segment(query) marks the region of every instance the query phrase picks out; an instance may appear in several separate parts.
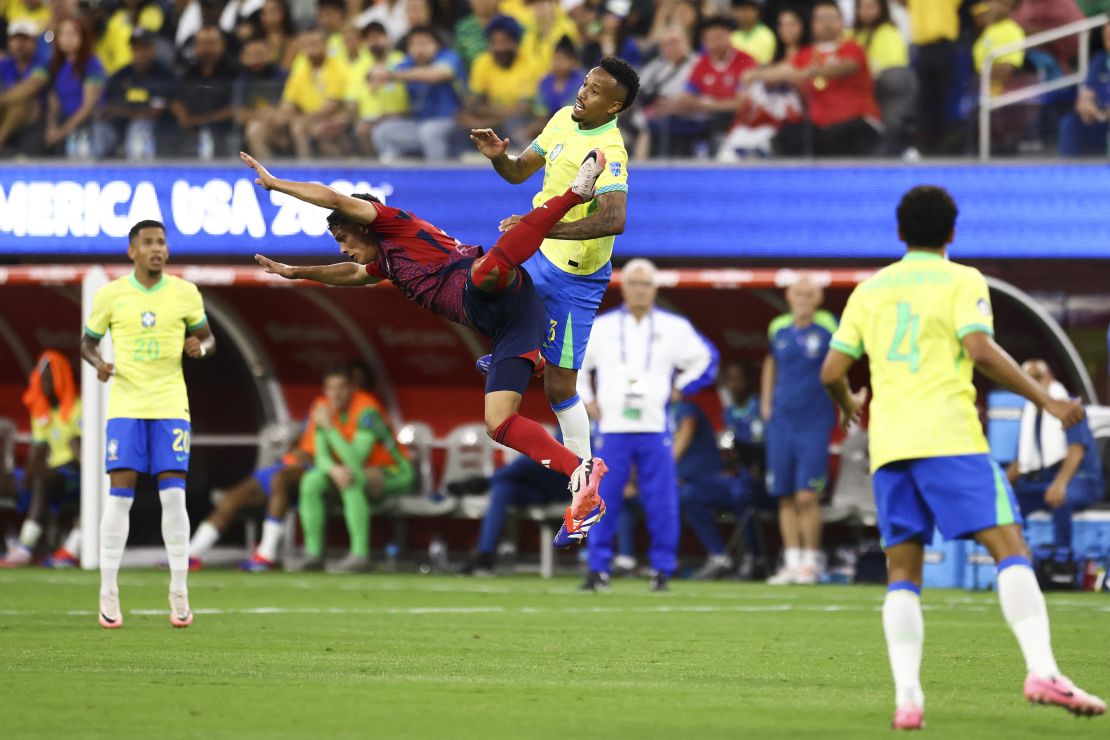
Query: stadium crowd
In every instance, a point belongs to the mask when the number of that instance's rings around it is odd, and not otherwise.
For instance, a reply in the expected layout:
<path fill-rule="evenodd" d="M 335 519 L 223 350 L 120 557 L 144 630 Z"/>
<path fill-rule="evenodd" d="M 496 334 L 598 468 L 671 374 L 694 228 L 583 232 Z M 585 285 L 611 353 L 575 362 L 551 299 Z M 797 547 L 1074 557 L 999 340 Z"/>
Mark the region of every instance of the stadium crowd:
<path fill-rule="evenodd" d="M 754 156 L 959 154 L 969 150 L 980 69 L 990 49 L 1107 9 L 1107 0 L 703 0 L 236 0 L 3 0 L 5 56 L 0 63 L 0 146 L 6 156 L 62 156 L 75 159 L 229 156 L 243 146 L 260 156 L 365 156 L 388 162 L 409 156 L 441 161 L 471 153 L 467 130 L 488 127 L 524 147 L 556 110 L 573 102 L 584 73 L 606 55 L 621 56 L 640 70 L 642 100 L 620 120 L 633 157 L 692 157 L 725 161 Z M 1043 108 L 1018 107 L 993 117 L 1001 151 L 1014 150 L 1058 137 L 1063 154 L 1105 154 L 1110 81 L 1105 53 L 1096 57 L 1078 97 L 1052 97 Z M 991 77 L 995 92 L 1072 70 L 1079 51 L 1074 37 L 998 60 Z"/>

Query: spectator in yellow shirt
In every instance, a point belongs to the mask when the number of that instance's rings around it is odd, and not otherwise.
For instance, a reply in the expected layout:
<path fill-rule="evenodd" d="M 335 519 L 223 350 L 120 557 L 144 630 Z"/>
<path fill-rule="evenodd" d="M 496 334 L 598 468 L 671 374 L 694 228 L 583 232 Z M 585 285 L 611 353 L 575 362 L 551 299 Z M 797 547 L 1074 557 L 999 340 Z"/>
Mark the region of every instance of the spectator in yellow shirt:
<path fill-rule="evenodd" d="M 960 29 L 959 10 L 963 0 L 906 0 L 910 18 L 911 40 L 915 48 L 914 68 L 918 78 L 920 92 L 918 109 L 921 150 L 925 153 L 944 153 L 952 148 L 956 139 L 953 135 L 958 129 L 951 120 L 952 99 L 957 79 L 955 72 L 957 63 L 957 41 Z"/>
<path fill-rule="evenodd" d="M 96 46 L 96 53 L 109 76 L 132 63 L 131 44 L 132 31 L 139 26 L 153 34 L 158 34 L 162 29 L 165 19 L 164 12 L 155 0 L 123 0 L 121 6 L 110 15 Z"/>
<path fill-rule="evenodd" d="M 507 16 L 499 16 L 487 26 L 488 49 L 475 60 L 470 76 L 470 97 L 465 112 L 459 117 L 463 128 L 489 128 L 509 131 L 509 139 L 522 140 L 522 131 L 531 121 L 530 114 L 536 94 L 540 73 L 534 66 L 533 60 L 520 52 L 522 28 L 516 20 Z"/>
<path fill-rule="evenodd" d="M 348 70 L 343 60 L 327 54 L 327 38 L 320 28 L 303 31 L 299 39 L 300 50 L 307 63 L 295 62 L 284 88 L 280 107 L 274 112 L 251 121 L 246 128 L 245 137 L 252 151 L 270 157 L 274 148 L 288 152 L 292 150 L 299 159 L 309 159 L 312 155 L 314 141 L 324 156 L 340 156 L 347 150 L 343 104 L 347 89 Z"/>
<path fill-rule="evenodd" d="M 40 29 L 46 29 L 52 26 L 53 14 L 51 5 L 43 0 L 7 0 L 3 5 L 3 16 L 9 25 L 19 21 L 31 21 Z"/>
<path fill-rule="evenodd" d="M 373 127 L 383 119 L 400 116 L 408 112 L 408 95 L 404 84 L 397 80 L 390 80 L 378 86 L 372 84 L 371 73 L 378 65 L 394 71 L 405 58 L 403 53 L 393 48 L 384 24 L 372 20 L 363 31 L 364 53 L 352 67 L 348 78 L 347 103 L 351 118 L 355 121 L 355 135 L 356 145 L 363 154 L 369 155 L 373 154 L 372 135 Z"/>
<path fill-rule="evenodd" d="M 982 30 L 972 49 L 976 73 L 981 73 L 987 57 L 991 51 L 1025 40 L 1025 31 L 1010 17 L 1016 6 L 1016 0 L 988 0 L 973 7 L 972 12 L 976 23 Z M 1024 52 L 1019 50 L 995 59 L 991 69 L 991 94 L 997 95 L 1003 92 L 1007 83 L 1013 75 L 1024 63 Z"/>
<path fill-rule="evenodd" d="M 775 35 L 760 19 L 761 3 L 757 0 L 732 0 L 733 16 L 737 26 L 731 37 L 732 46 L 736 49 L 745 52 L 761 65 L 769 64 L 774 59 L 777 43 Z"/>
<path fill-rule="evenodd" d="M 917 96 L 917 77 L 909 66 L 909 53 L 907 43 L 892 21 L 889 0 L 856 0 L 854 39 L 866 52 L 873 83 L 876 100 L 881 108 L 884 132 L 881 154 L 888 156 L 901 156 L 911 147 L 911 136 L 916 118 Z"/>
<path fill-rule="evenodd" d="M 531 19 L 525 26 L 525 31 L 521 45 L 521 53 L 531 58 L 534 69 L 542 75 L 551 71 L 554 52 L 556 47 L 564 37 L 577 46 L 580 40 L 577 26 L 554 0 L 531 0 L 528 6 L 531 12 Z"/>

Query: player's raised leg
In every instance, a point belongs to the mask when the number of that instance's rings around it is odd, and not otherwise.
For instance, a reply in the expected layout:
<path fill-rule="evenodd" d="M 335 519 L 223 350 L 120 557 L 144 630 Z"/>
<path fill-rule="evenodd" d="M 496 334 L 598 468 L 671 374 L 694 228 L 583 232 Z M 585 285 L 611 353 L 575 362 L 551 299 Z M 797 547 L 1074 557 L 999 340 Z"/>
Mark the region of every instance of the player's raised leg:
<path fill-rule="evenodd" d="M 1004 616 L 1020 645 L 1028 670 L 1024 686 L 1024 696 L 1032 702 L 1059 706 L 1076 715 L 1085 716 L 1100 715 L 1106 713 L 1106 702 L 1077 687 L 1057 667 L 1051 644 L 1049 621 L 1046 604 L 1027 554 L 1028 550 L 1019 525 L 1012 524 L 982 531 L 975 536 L 990 552 L 998 567 L 997 583 L 999 599 Z"/>

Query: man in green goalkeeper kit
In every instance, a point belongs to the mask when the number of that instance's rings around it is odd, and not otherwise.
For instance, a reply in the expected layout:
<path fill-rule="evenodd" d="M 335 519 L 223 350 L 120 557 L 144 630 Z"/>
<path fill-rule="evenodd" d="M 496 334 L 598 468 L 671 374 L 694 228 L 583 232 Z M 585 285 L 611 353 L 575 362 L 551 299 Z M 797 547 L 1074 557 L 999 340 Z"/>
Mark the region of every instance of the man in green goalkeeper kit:
<path fill-rule="evenodd" d="M 289 569 L 302 571 L 323 569 L 326 520 L 325 494 L 336 491 L 340 494 L 350 541 L 350 551 L 347 557 L 327 569 L 332 572 L 351 573 L 369 571 L 371 502 L 387 495 L 406 494 L 412 489 L 414 471 L 404 449 L 397 443 L 385 412 L 378 400 L 370 393 L 356 390 L 347 370 L 339 369 L 327 372 L 324 379 L 324 398 L 317 401 L 310 414 L 310 425 L 306 433 L 314 449 L 314 467 L 301 478 L 299 509 L 304 538 L 306 558 Z"/>

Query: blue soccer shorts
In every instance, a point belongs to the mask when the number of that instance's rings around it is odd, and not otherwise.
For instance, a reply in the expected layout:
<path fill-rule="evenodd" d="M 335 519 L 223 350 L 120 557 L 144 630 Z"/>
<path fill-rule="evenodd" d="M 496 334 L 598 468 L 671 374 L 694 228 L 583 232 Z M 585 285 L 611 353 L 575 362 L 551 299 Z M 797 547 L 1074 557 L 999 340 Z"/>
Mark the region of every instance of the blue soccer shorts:
<path fill-rule="evenodd" d="M 874 473 L 873 486 L 877 508 L 879 528 L 884 548 L 912 540 L 930 542 L 935 526 L 945 539 L 966 539 L 983 530 L 1022 522 L 1019 508 L 1013 491 L 1001 469 L 986 453 L 905 460 L 888 463 Z"/>
<path fill-rule="evenodd" d="M 554 265 L 541 251 L 537 251 L 524 265 L 542 299 L 547 315 L 547 320 L 541 351 L 546 362 L 560 367 L 577 370 L 581 367 L 594 320 L 610 281 L 612 268 L 609 263 L 591 275 L 579 275 L 568 273 Z"/>
<path fill-rule="evenodd" d="M 187 472 L 190 458 L 191 434 L 191 422 L 180 419 L 148 419 L 114 418 L 108 420 L 106 430 L 106 468 L 107 472 L 126 469 L 154 475 L 170 471 Z"/>
<path fill-rule="evenodd" d="M 828 453 L 830 430 L 822 424 L 791 424 L 780 420 L 772 419 L 766 435 L 767 489 L 770 495 L 777 498 L 792 496 L 798 491 L 805 490 L 821 493 L 827 488 L 829 468 Z"/>
<path fill-rule="evenodd" d="M 268 498 L 272 495 L 272 489 L 273 479 L 275 475 L 286 467 L 285 463 L 279 461 L 278 463 L 257 469 L 252 476 L 259 485 L 263 491 L 265 496 Z"/>

